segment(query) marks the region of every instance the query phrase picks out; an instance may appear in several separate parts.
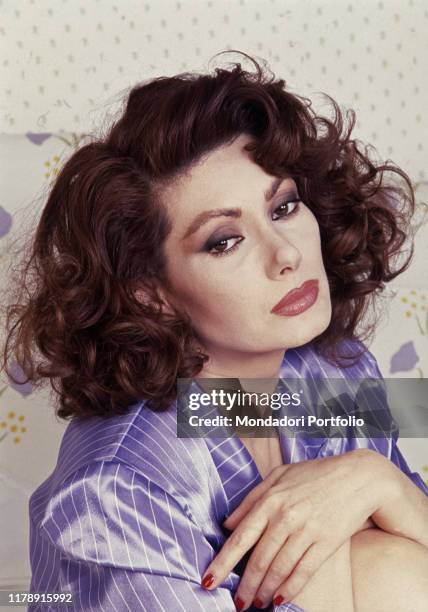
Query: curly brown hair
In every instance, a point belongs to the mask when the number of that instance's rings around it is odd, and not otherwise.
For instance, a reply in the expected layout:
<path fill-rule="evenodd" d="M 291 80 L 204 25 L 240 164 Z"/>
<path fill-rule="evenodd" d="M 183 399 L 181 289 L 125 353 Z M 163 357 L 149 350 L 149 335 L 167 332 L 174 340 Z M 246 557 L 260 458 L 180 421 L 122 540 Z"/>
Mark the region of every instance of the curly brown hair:
<path fill-rule="evenodd" d="M 256 163 L 273 176 L 293 175 L 303 202 L 313 211 L 319 223 L 324 263 L 331 290 L 332 316 L 329 327 L 312 342 L 327 360 L 342 366 L 350 365 L 340 353 L 341 339 L 365 339 L 373 332 L 374 323 L 362 325 L 371 298 L 381 293 L 385 284 L 407 268 L 414 248 L 399 266 L 415 205 L 414 191 L 408 175 L 390 162 L 378 165 L 370 159 L 367 145 L 362 151 L 350 136 L 356 120 L 352 109 L 348 127 L 336 102 L 325 93 L 335 110 L 334 120 L 316 115 L 308 99 L 287 91 L 285 82 L 245 53 L 255 65 L 255 72 L 247 72 L 236 62 L 231 69 L 216 68 L 213 74 L 184 73 L 171 77 L 160 77 L 134 86 L 128 93 L 125 110 L 103 137 L 96 137 L 72 154 L 60 171 L 50 191 L 16 287 L 12 302 L 6 308 L 6 339 L 1 364 L 14 382 L 18 382 L 6 367 L 14 357 L 28 379 L 38 385 L 48 378 L 57 397 L 56 413 L 60 418 L 122 415 L 132 403 L 145 398 L 150 409 L 165 411 L 176 397 L 176 377 L 191 378 L 198 374 L 209 357 L 202 352 L 191 321 L 184 312 L 165 313 L 158 290 L 166 281 L 163 244 L 172 227 L 159 198 L 163 187 L 186 171 L 205 154 L 246 132 L 255 138 L 246 147 Z M 405 184 L 385 183 L 385 170 L 401 176 Z"/>

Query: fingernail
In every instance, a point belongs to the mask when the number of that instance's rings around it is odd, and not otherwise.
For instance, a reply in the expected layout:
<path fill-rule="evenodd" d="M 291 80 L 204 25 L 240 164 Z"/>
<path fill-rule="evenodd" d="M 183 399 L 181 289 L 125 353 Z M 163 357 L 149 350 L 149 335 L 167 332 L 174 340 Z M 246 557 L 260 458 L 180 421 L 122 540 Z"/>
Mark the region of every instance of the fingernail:
<path fill-rule="evenodd" d="M 284 597 L 280 596 L 282 595 L 277 595 L 273 600 L 273 604 L 276 605 L 281 605 L 284 601 Z"/>
<path fill-rule="evenodd" d="M 212 574 L 210 573 L 206 575 L 201 582 L 201 585 L 205 588 L 211 586 L 214 581 L 214 578 Z"/>
<path fill-rule="evenodd" d="M 263 602 L 258 598 L 256 598 L 253 602 L 252 606 L 259 608 L 263 608 Z"/>
<path fill-rule="evenodd" d="M 238 595 L 235 600 L 235 605 L 237 610 L 240 611 L 244 608 L 244 602 Z"/>

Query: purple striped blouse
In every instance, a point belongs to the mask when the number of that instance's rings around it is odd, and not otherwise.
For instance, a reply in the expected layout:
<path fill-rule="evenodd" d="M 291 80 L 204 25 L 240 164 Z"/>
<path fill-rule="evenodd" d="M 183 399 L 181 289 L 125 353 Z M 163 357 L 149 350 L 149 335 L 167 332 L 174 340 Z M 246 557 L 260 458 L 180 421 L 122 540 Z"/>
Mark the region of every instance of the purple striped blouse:
<path fill-rule="evenodd" d="M 73 606 L 31 604 L 27 609 L 33 612 L 44 610 L 134 611 L 235 612 L 233 600 L 245 563 L 239 563 L 215 591 L 206 591 L 200 585 L 201 576 L 229 535 L 221 523 L 262 478 L 251 455 L 238 437 L 185 439 L 176 437 L 176 405 L 166 412 L 156 413 L 147 409 L 143 401 L 132 406 L 127 414 L 109 419 L 95 418 L 85 422 L 74 419 L 69 423 L 62 440 L 57 464 L 51 475 L 33 493 L 29 502 L 30 524 L 30 558 L 32 573 L 30 592 L 73 592 Z M 428 489 L 419 475 L 410 471 L 394 439 L 293 439 L 280 435 L 284 463 L 292 463 L 346 452 L 359 447 L 371 448 L 388 457 L 428 495 Z M 355 366 L 341 369 L 332 366 L 318 355 L 310 344 L 287 350 L 279 374 L 280 378 L 382 378 L 375 359 L 367 349 Z M 269 608 L 278 612 L 301 610 L 292 603 Z M 343 345 L 350 350 L 362 344 L 349 341 Z"/>

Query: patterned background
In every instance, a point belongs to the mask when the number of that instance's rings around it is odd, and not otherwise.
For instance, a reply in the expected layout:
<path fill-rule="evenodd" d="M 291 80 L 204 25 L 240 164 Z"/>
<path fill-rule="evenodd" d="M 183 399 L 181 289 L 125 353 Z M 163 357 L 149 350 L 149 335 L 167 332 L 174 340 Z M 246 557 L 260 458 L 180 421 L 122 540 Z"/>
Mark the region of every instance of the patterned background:
<path fill-rule="evenodd" d="M 0 204 L 0 253 L 2 268 L 0 281 L 5 283 L 10 243 L 24 229 L 34 228 L 51 182 L 66 157 L 78 146 L 84 133 L 95 132 L 114 118 L 128 89 L 138 81 L 184 71 L 205 71 L 236 57 L 208 61 L 214 54 L 232 47 L 266 60 L 275 74 L 284 78 L 291 91 L 311 98 L 316 112 L 329 112 L 318 92 L 326 92 L 338 101 L 342 109 L 353 108 L 358 116 L 353 136 L 374 146 L 382 160 L 390 159 L 409 173 L 417 192 L 419 230 L 415 258 L 409 270 L 392 283 L 384 317 L 371 348 L 385 376 L 428 377 L 428 238 L 427 209 L 428 195 L 427 146 L 425 138 L 428 123 L 427 52 L 428 5 L 424 0 L 364 1 L 355 2 L 292 0 L 140 1 L 0 0 L 0 93 L 0 177 L 3 195 Z M 0 387 L 0 585 L 25 584 L 29 575 L 27 555 L 28 537 L 27 501 L 31 492 L 52 470 L 65 423 L 56 421 L 48 391 L 36 393 L 30 385 L 16 387 L 3 378 Z M 413 439 L 400 444 L 410 464 L 428 478 L 426 441 Z"/>

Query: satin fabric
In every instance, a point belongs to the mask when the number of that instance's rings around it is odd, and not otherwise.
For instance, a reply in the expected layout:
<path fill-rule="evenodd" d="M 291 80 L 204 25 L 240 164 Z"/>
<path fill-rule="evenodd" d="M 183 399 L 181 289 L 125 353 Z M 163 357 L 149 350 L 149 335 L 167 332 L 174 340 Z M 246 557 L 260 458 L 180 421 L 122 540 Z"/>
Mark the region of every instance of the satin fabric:
<path fill-rule="evenodd" d="M 47 592 L 72 592 L 74 602 L 72 606 L 30 605 L 27 609 L 33 612 L 41 610 L 143 611 L 152 612 L 173 610 L 235 612 L 233 597 L 247 561 L 242 560 L 215 591 L 206 591 L 200 585 L 201 576 L 229 535 L 222 522 L 262 478 L 251 455 L 238 437 L 185 439 L 177 437 L 177 408 L 175 402 L 166 412 L 158 413 L 148 410 L 143 400 L 130 407 L 127 414 L 108 419 L 72 420 L 64 433 L 56 466 L 52 473 L 33 493 L 29 503 L 30 525 L 30 558 L 32 573 L 30 591 Z M 359 439 L 293 439 L 279 433 L 284 464 L 344 453 L 355 448 L 371 448 L 389 458 L 428 495 L 428 489 L 418 474 L 410 471 L 397 445 L 396 433 L 389 438 Z M 349 368 L 336 368 L 320 357 L 310 343 L 302 347 L 286 350 L 280 372 L 280 378 L 318 379 L 327 377 L 347 379 L 382 378 L 374 356 L 366 349 L 356 365 Z M 278 612 L 302 610 L 297 606 L 290 603 L 269 608 Z M 365 347 L 360 343 L 347 341 L 343 346 L 350 353 Z"/>

